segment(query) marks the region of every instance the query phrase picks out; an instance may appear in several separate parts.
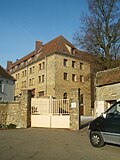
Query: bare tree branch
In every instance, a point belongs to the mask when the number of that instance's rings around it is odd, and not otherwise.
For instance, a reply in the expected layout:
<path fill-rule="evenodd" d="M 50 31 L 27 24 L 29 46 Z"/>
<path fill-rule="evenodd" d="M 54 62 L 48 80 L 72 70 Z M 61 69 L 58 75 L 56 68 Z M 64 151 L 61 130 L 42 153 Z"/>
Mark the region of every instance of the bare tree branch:
<path fill-rule="evenodd" d="M 120 54 L 120 8 L 120 0 L 89 0 L 89 7 L 90 15 L 85 17 L 82 17 L 82 21 L 83 19 L 85 20 L 81 22 L 84 24 L 82 25 L 80 29 L 74 36 L 74 41 L 77 46 L 81 49 L 85 50 L 85 51 L 93 53 L 95 55 L 99 55 L 100 59 L 102 59 L 103 64 L 106 69 L 112 67 L 111 61 L 112 63 L 113 59 L 111 58 L 119 58 Z M 104 57 L 104 62 L 103 60 Z"/>

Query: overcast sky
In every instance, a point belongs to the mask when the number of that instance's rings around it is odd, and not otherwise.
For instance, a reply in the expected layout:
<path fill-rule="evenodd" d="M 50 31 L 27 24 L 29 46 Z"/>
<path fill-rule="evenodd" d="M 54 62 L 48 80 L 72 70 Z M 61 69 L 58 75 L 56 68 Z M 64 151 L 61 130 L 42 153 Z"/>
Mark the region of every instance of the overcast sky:
<path fill-rule="evenodd" d="M 72 42 L 72 37 L 75 32 L 79 29 L 80 23 L 80 18 L 82 14 L 87 12 L 88 7 L 87 0 L 33 0 L 0 0 L 0 65 L 1 65 L 5 68 L 6 68 L 7 60 L 10 60 L 14 62 L 27 54 L 31 52 L 35 49 L 35 41 L 38 40 L 42 41 L 43 43 L 44 44 L 51 40 L 60 35 L 62 35 L 71 42 Z"/>

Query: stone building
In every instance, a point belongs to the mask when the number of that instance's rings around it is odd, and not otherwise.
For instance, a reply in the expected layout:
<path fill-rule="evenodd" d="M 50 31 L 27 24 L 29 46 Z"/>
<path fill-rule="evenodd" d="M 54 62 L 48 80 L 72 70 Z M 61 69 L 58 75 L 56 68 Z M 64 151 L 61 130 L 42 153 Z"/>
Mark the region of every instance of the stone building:
<path fill-rule="evenodd" d="M 12 76 L 8 74 L 2 66 L 0 66 L 0 101 L 13 101 L 14 99 L 14 88 L 15 80 Z"/>
<path fill-rule="evenodd" d="M 95 112 L 96 116 L 98 116 L 107 109 L 114 103 L 119 100 L 120 100 L 120 67 L 116 67 L 118 68 L 115 68 L 99 72 L 97 72 L 95 82 L 95 91 L 96 95 L 95 102 Z"/>
<path fill-rule="evenodd" d="M 91 104 L 90 71 L 90 66 L 89 62 L 85 61 L 83 57 L 84 53 L 75 48 L 75 46 L 73 45 L 62 36 L 58 36 L 58 37 L 43 45 L 41 41 L 36 41 L 35 48 L 35 50 L 22 58 L 13 63 L 10 61 L 8 61 L 7 66 L 7 71 L 16 79 L 15 86 L 15 96 L 20 96 L 21 94 L 21 90 L 26 89 L 32 90 L 32 96 L 35 97 L 48 96 L 52 96 L 56 98 L 73 98 L 69 95 L 71 95 L 71 90 L 75 88 L 80 88 L 80 94 L 82 106 L 81 107 L 81 111 L 83 115 L 91 115 Z"/>

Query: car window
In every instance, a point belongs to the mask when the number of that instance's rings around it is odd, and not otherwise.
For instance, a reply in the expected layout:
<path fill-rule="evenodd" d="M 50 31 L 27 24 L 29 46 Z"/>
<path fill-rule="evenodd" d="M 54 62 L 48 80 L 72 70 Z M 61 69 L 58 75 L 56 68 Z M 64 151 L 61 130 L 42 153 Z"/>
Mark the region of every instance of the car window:
<path fill-rule="evenodd" d="M 120 103 L 116 103 L 112 108 L 108 110 L 107 115 L 108 118 L 120 118 Z"/>

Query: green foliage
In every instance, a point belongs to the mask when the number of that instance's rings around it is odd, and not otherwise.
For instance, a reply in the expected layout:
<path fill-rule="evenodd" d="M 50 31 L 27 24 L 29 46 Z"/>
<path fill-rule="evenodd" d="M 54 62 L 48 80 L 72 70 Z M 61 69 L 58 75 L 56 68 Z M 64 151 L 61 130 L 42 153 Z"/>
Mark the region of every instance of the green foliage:
<path fill-rule="evenodd" d="M 16 125 L 11 123 L 8 125 L 7 124 L 8 129 L 15 129 L 16 127 Z"/>
<path fill-rule="evenodd" d="M 16 125 L 11 123 L 9 125 L 1 124 L 0 123 L 0 128 L 3 129 L 15 129 L 16 127 Z"/>

